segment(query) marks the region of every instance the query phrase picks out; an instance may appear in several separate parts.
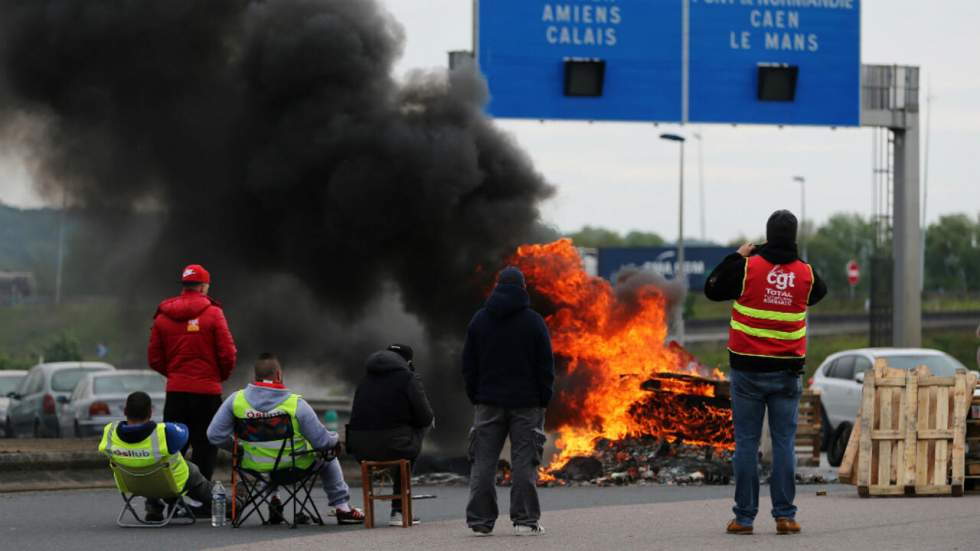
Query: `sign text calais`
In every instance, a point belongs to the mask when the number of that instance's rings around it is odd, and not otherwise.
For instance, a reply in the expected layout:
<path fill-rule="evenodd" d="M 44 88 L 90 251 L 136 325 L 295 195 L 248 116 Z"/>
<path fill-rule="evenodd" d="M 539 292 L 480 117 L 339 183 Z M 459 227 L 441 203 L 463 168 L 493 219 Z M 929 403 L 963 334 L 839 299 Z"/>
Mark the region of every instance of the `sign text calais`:
<path fill-rule="evenodd" d="M 480 68 L 488 80 L 492 99 L 487 109 L 493 116 L 514 118 L 835 125 L 858 125 L 860 121 L 860 0 L 479 0 L 477 54 Z M 563 93 L 564 61 L 588 59 L 606 62 L 602 97 L 566 97 Z M 760 101 L 757 97 L 757 74 L 759 65 L 789 65 L 799 68 L 794 101 Z M 683 40 L 686 28 L 690 41 Z"/>

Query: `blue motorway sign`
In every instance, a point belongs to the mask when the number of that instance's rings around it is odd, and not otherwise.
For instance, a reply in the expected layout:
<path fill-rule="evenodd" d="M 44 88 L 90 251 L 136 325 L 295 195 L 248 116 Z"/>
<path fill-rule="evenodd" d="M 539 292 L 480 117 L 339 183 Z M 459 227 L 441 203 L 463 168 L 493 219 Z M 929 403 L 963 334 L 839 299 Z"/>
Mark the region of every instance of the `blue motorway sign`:
<path fill-rule="evenodd" d="M 610 120 L 680 120 L 681 114 L 681 5 L 679 1 L 647 0 L 480 0 L 477 10 L 478 63 L 489 84 L 492 96 L 487 111 L 494 116 L 512 118 Z M 564 61 L 596 58 L 606 62 L 604 91 L 601 97 L 568 97 L 564 95 Z"/>
<path fill-rule="evenodd" d="M 612 247 L 598 249 L 598 258 L 597 275 L 611 281 L 613 275 L 623 267 L 631 265 L 642 269 L 654 271 L 670 279 L 676 275 L 679 266 L 676 247 Z M 709 246 L 687 246 L 685 250 L 685 272 L 688 278 L 689 289 L 698 290 L 703 289 L 706 278 L 723 259 L 734 251 L 732 247 Z"/>
<path fill-rule="evenodd" d="M 860 12 L 858 0 L 690 0 L 690 87 L 689 120 L 698 122 L 827 125 L 854 126 L 860 124 Z M 797 66 L 798 74 L 794 101 L 761 101 L 756 97 L 759 64 Z"/>
<path fill-rule="evenodd" d="M 477 60 L 490 88 L 489 115 L 508 118 L 833 125 L 858 125 L 860 121 L 860 0 L 477 0 Z M 603 88 L 599 97 L 566 96 L 565 63 L 570 60 L 604 61 Z M 758 97 L 760 66 L 792 66 L 796 80 L 793 99 L 788 101 L 762 101 Z M 686 53 L 684 47 L 685 11 L 690 38 Z"/>

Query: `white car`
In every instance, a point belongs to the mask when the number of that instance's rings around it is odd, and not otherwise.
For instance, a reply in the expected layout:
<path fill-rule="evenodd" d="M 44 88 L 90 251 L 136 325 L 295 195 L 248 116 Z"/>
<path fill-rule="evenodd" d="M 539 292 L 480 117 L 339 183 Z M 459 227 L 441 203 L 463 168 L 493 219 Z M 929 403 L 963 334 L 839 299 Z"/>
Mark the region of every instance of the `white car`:
<path fill-rule="evenodd" d="M 151 416 L 153 421 L 162 422 L 162 412 L 165 394 L 166 379 L 155 371 L 147 370 L 120 370 L 91 373 L 83 377 L 75 388 L 66 407 L 66 414 L 62 416 L 63 422 L 61 433 L 65 435 L 72 434 L 77 437 L 101 436 L 104 426 L 112 422 L 125 420 L 124 407 L 129 394 L 136 391 L 143 391 L 150 395 L 153 405 Z"/>
<path fill-rule="evenodd" d="M 864 348 L 839 352 L 827 357 L 814 373 L 809 387 L 820 391 L 823 414 L 824 442 L 830 464 L 837 467 L 843 455 L 854 421 L 859 413 L 865 372 L 870 369 L 877 358 L 885 358 L 891 368 L 912 369 L 920 365 L 926 365 L 935 376 L 952 376 L 958 368 L 967 369 L 962 363 L 944 352 L 932 349 L 906 348 Z"/>
<path fill-rule="evenodd" d="M 0 373 L 0 435 L 7 437 L 12 437 L 12 434 L 7 434 L 7 410 L 11 400 L 8 395 L 15 392 L 27 374 L 27 370 L 2 370 Z"/>

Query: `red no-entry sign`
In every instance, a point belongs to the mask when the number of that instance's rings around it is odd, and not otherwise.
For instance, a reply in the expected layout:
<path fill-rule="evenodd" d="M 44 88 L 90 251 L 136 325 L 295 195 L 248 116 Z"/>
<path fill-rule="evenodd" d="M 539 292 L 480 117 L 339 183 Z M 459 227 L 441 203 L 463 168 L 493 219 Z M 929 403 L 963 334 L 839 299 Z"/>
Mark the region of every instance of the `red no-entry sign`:
<path fill-rule="evenodd" d="M 860 273 L 859 266 L 857 262 L 852 260 L 847 263 L 846 268 L 847 276 L 849 285 L 855 286 L 859 283 L 860 279 Z"/>

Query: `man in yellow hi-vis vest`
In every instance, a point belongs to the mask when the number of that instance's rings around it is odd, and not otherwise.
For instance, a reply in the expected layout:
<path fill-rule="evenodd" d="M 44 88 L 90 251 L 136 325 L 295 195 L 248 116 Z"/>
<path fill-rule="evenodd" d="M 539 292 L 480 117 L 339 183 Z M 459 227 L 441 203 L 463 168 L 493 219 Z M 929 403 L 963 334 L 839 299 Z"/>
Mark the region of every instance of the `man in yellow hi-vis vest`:
<path fill-rule="evenodd" d="M 327 430 L 319 421 L 313 409 L 297 394 L 292 393 L 283 383 L 281 365 L 274 355 L 266 353 L 260 356 L 254 367 L 254 381 L 243 390 L 233 393 L 222 404 L 207 430 L 208 439 L 213 445 L 231 449 L 235 420 L 253 417 L 289 416 L 294 430 L 294 443 L 291 451 L 287 442 L 283 458 L 288 458 L 290 452 L 312 449 L 327 450 L 337 447 L 339 440 L 338 434 Z M 336 517 L 339 524 L 358 524 L 364 522 L 364 513 L 359 509 L 350 506 L 350 494 L 338 460 L 334 459 L 325 463 L 320 472 L 322 484 L 330 505 L 336 509 Z M 263 446 L 239 441 L 243 451 L 242 466 L 248 469 L 259 471 L 272 471 L 281 444 Z M 269 514 L 270 522 L 277 524 L 283 521 L 281 501 L 275 495 L 270 501 Z M 301 468 L 310 466 L 315 458 L 310 454 L 297 459 L 297 466 Z M 289 464 L 280 464 L 283 469 Z"/>
<path fill-rule="evenodd" d="M 128 395 L 124 409 L 126 421 L 111 423 L 105 426 L 98 450 L 123 467 L 150 467 L 165 458 L 170 458 L 170 467 L 178 487 L 186 490 L 186 495 L 201 504 L 191 507 L 197 517 L 210 517 L 211 482 L 205 479 L 196 465 L 184 459 L 180 452 L 188 439 L 187 427 L 179 423 L 157 423 L 151 420 L 152 408 L 151 398 L 144 392 L 139 391 Z M 162 522 L 164 505 L 159 499 L 147 498 L 145 506 L 146 520 L 152 522 Z M 121 491 L 128 491 L 118 479 L 117 485 Z"/>
<path fill-rule="evenodd" d="M 773 447 L 773 461 L 770 485 L 774 517 L 778 534 L 799 533 L 794 502 L 796 457 L 794 448 L 799 400 L 802 390 L 801 376 L 806 358 L 806 309 L 821 300 L 827 292 L 826 286 L 809 264 L 799 258 L 796 245 L 797 219 L 790 211 L 781 210 L 772 214 L 767 223 L 767 243 L 761 246 L 746 244 L 730 255 L 709 275 L 704 291 L 707 298 L 717 301 L 734 300 L 727 345 L 730 353 L 732 405 L 736 449 L 732 461 L 736 485 L 734 517 L 726 531 L 733 534 L 751 534 L 758 509 L 759 482 L 758 469 L 758 452 L 764 415 L 768 411 Z"/>

